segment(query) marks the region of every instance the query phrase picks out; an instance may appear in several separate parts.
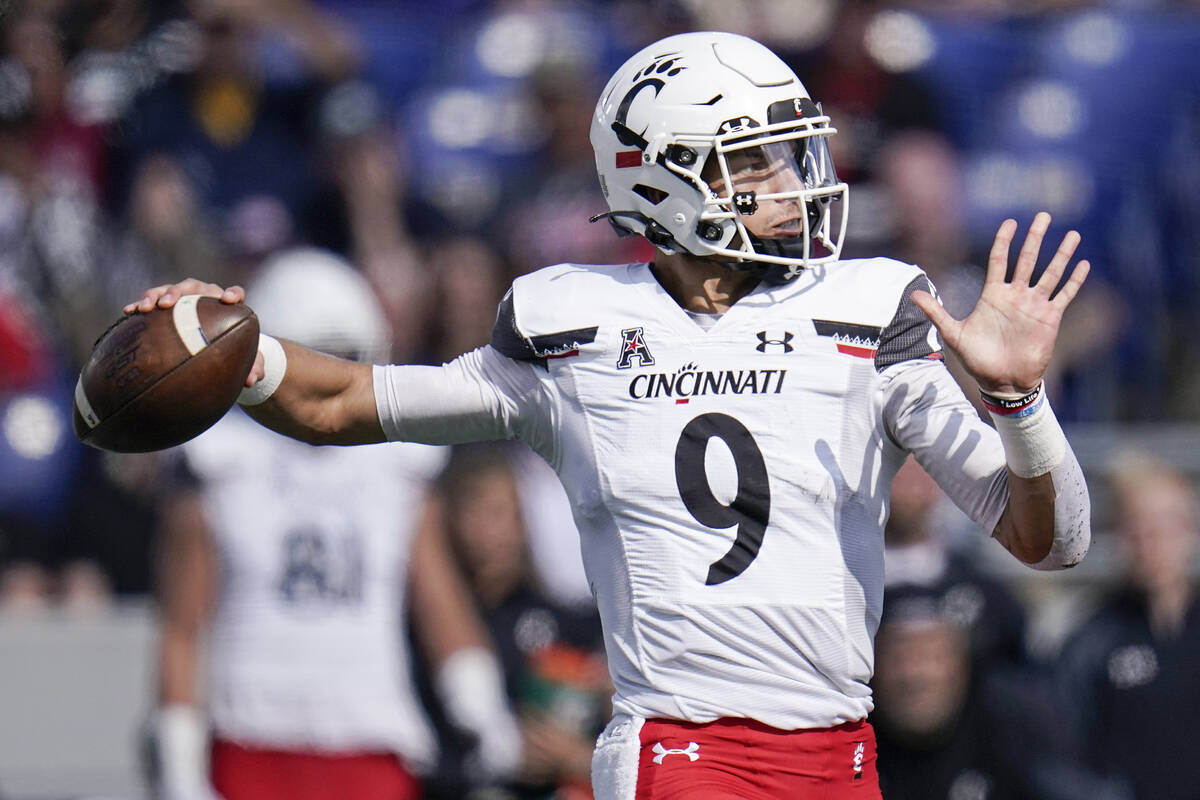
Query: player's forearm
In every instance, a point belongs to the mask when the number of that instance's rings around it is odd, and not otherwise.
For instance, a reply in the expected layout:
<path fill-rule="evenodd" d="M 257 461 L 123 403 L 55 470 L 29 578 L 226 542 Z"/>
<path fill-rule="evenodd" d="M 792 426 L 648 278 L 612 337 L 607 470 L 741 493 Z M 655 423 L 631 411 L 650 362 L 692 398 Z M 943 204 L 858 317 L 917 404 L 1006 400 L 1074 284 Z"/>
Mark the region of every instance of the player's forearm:
<path fill-rule="evenodd" d="M 425 512 L 412 546 L 409 569 L 411 613 L 415 631 L 427 658 L 437 668 L 452 654 L 459 649 L 486 645 L 486 635 L 466 583 L 446 541 L 444 510 L 440 502 L 431 500 L 426 503 Z"/>
<path fill-rule="evenodd" d="M 185 705 L 198 706 L 200 701 L 197 689 L 198 659 L 198 632 L 177 625 L 165 624 L 161 630 L 159 648 L 159 706 Z"/>
<path fill-rule="evenodd" d="M 281 342 L 287 365 L 283 367 L 268 365 L 268 380 L 272 369 L 282 369 L 282 380 L 266 400 L 254 405 L 242 405 L 248 414 L 261 424 L 284 435 L 313 444 L 330 444 L 347 445 L 380 442 L 384 440 L 375 406 L 371 365 L 355 363 L 323 354 L 290 342 Z"/>
<path fill-rule="evenodd" d="M 1090 546 L 1090 500 L 1084 476 L 1075 456 L 1052 415 L 1050 430 L 1017 432 L 1009 431 L 1002 435 L 1008 467 L 1008 503 L 993 535 L 1021 561 L 1038 569 L 1052 570 L 1072 567 L 1082 560 Z M 1028 458 L 1031 450 L 1035 452 L 1050 450 L 1057 462 L 1047 468 L 1044 462 Z M 1054 436 L 1055 444 L 1049 448 L 1022 438 Z M 1041 474 L 1029 476 L 1034 469 L 1046 469 Z M 997 419 L 999 428 L 1005 421 Z"/>
<path fill-rule="evenodd" d="M 161 706 L 183 705 L 194 706 L 200 703 L 198 688 L 201 639 L 210 618 L 216 574 L 215 556 L 205 516 L 203 498 L 198 492 L 184 491 L 167 497 L 160 512 L 164 523 L 156 566 L 156 592 L 161 618 L 159 643 L 159 702 Z"/>

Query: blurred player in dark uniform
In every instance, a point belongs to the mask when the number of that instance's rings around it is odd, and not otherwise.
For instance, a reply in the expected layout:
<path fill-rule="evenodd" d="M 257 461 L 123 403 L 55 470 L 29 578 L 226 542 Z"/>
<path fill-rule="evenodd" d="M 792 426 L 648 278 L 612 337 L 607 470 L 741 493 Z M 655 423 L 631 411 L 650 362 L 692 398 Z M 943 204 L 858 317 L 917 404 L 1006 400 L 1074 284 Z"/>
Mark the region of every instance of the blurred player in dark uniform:
<path fill-rule="evenodd" d="M 633 56 L 609 81 L 596 108 L 591 137 L 610 221 L 623 233 L 642 235 L 659 249 L 654 262 L 609 266 L 561 264 L 518 277 L 500 307 L 491 344 L 438 367 L 355 365 L 264 336 L 242 401 L 256 421 L 310 442 L 351 444 L 395 440 L 443 443 L 517 437 L 554 466 L 571 500 L 589 580 L 603 620 L 615 715 L 598 741 L 591 771 L 597 797 L 878 797 L 869 683 L 883 591 L 883 534 L 891 478 L 910 452 L 966 514 L 1023 562 L 1043 570 L 1070 567 L 1083 557 L 1090 539 L 1087 486 L 1041 386 L 1062 315 L 1088 273 L 1085 261 L 1068 270 L 1079 237 L 1071 232 L 1032 282 L 1050 216 L 1038 214 L 1008 276 L 1015 220 L 1000 225 L 980 302 L 964 321 L 944 312 L 921 268 L 884 258 L 839 261 L 847 187 L 837 180 L 826 144 L 834 128 L 789 67 L 766 48 L 742 36 L 694 32 L 664 39 Z M 956 351 L 983 392 L 997 428 L 984 424 L 942 364 L 941 340 Z M 201 292 L 236 303 L 245 293 L 192 280 L 150 290 L 127 310 L 171 306 L 181 294 Z"/>
<path fill-rule="evenodd" d="M 1174 467 L 1147 455 L 1130 455 L 1118 460 L 1113 479 L 1114 531 L 1125 565 L 1125 580 L 1063 646 L 1055 688 L 1062 705 L 1059 718 L 1068 723 L 1056 740 L 1068 743 L 1068 773 L 1055 773 L 1044 796 L 1057 800 L 1085 798 L 1200 798 L 1200 742 L 1192 729 L 1200 709 L 1200 603 L 1196 588 L 1195 568 L 1200 529 L 1195 489 L 1186 476 Z"/>
<path fill-rule="evenodd" d="M 898 472 L 892 484 L 890 515 L 885 528 L 885 610 L 889 603 L 911 596 L 924 597 L 934 596 L 943 612 L 960 623 L 967 632 L 974 669 L 983 670 L 1024 666 L 1028 660 L 1025 639 L 1025 613 L 1020 601 L 1009 587 L 978 564 L 976 553 L 953 541 L 949 532 L 939 529 L 939 506 L 946 499 L 935 482 L 913 459 L 908 459 Z"/>

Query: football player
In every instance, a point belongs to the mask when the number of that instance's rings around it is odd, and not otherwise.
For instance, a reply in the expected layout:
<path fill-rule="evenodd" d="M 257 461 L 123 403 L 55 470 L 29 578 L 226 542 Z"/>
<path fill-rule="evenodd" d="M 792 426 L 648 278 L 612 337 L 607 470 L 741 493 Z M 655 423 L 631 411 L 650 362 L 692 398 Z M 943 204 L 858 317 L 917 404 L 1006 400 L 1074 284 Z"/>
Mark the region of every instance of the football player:
<path fill-rule="evenodd" d="M 447 457 L 444 449 L 412 445 L 342 449 L 313 447 L 280 437 L 235 413 L 182 448 L 183 459 L 196 484 L 169 497 L 160 563 L 161 635 L 159 653 L 160 705 L 152 720 L 156 797 L 167 800 L 302 800 L 387 798 L 413 800 L 422 796 L 420 773 L 433 766 L 438 749 L 418 698 L 404 622 L 408 609 L 448 718 L 479 743 L 467 760 L 480 782 L 514 771 L 520 758 L 520 731 L 507 706 L 503 675 L 442 533 L 439 504 L 426 498 Z M 254 285 L 260 319 L 295 341 L 357 361 L 386 360 L 392 333 L 366 279 L 342 260 L 317 250 L 301 249 L 282 253 L 264 266 Z"/>
<path fill-rule="evenodd" d="M 1070 567 L 1082 559 L 1090 541 L 1088 496 L 1083 476 L 1041 385 L 1062 315 L 1088 274 L 1086 261 L 1069 268 L 1079 237 L 1070 232 L 1033 282 L 1048 215 L 1036 216 L 1008 277 L 1009 249 L 1017 223 L 1006 219 L 996 235 L 981 299 L 969 317 L 957 321 L 943 310 L 921 268 L 884 258 L 839 261 L 848 195 L 829 158 L 830 122 L 786 63 L 755 41 L 727 33 L 690 33 L 665 38 L 635 55 L 613 75 L 596 106 L 591 135 L 610 222 L 622 233 L 643 235 L 659 249 L 654 262 L 609 266 L 560 264 L 519 277 L 500 305 L 491 344 L 441 366 L 366 366 L 343 362 L 264 336 L 242 402 L 261 424 L 304 441 L 347 444 L 395 440 L 442 443 L 494 438 L 523 439 L 556 469 L 571 500 L 588 575 L 603 619 L 616 714 L 596 745 L 592 776 L 597 798 L 784 797 L 878 798 L 869 684 L 881 605 L 883 532 L 891 479 L 910 452 L 969 516 L 1023 562 L 1041 570 Z M 238 303 L 245 292 L 190 280 L 149 290 L 126 310 L 169 307 L 184 293 L 202 293 Z M 984 425 L 942 364 L 942 341 L 958 354 L 982 390 L 996 427 Z"/>

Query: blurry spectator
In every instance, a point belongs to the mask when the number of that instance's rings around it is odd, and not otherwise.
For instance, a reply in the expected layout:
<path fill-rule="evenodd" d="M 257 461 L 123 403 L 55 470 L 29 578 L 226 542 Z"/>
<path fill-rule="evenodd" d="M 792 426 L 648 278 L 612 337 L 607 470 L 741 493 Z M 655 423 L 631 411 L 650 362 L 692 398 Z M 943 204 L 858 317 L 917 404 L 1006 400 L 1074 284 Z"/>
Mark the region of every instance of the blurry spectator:
<path fill-rule="evenodd" d="M 1045 797 L 1162 800 L 1200 797 L 1200 741 L 1194 733 L 1194 721 L 1200 713 L 1200 683 L 1196 677 L 1200 658 L 1200 605 L 1196 593 L 1195 562 L 1200 536 L 1195 490 L 1183 473 L 1149 455 L 1128 454 L 1120 458 L 1113 473 L 1114 531 L 1124 561 L 1124 582 L 1063 646 L 1057 684 L 1063 730 L 1060 739 L 1070 745 L 1069 765 L 1051 776 Z"/>
<path fill-rule="evenodd" d="M 29 164 L 40 172 L 42 180 L 49 184 L 69 184 L 71 189 L 94 199 L 102 196 L 105 178 L 103 130 L 81 119 L 68 108 L 68 64 L 62 34 L 53 16 L 53 4 L 19 3 L 12 19 L 6 21 L 3 45 L 11 72 L 6 77 L 25 86 L 26 92 L 14 92 L 15 84 L 7 84 L 3 111 L 27 133 Z"/>
<path fill-rule="evenodd" d="M 510 262 L 535 267 L 565 262 L 588 263 L 622 263 L 652 259 L 652 249 L 642 237 L 614 238 L 607 222 L 589 224 L 589 218 L 608 209 L 598 183 L 589 133 L 595 98 L 603 87 L 603 78 L 591 73 L 585 63 L 547 63 L 532 76 L 531 85 L 544 125 L 545 142 L 537 161 L 538 169 L 518 177 L 509 192 L 511 207 L 502 217 L 499 234 Z"/>
<path fill-rule="evenodd" d="M 959 625 L 967 638 L 972 660 L 978 670 L 1022 664 L 1026 660 L 1025 639 L 1025 612 L 1020 602 L 1008 587 L 976 565 L 978 548 L 969 548 L 954 539 L 944 523 L 954 519 L 943 512 L 949 500 L 932 479 L 911 456 L 893 479 L 890 511 L 885 530 L 885 613 L 891 604 L 903 604 L 913 594 L 936 603 L 940 612 Z"/>
<path fill-rule="evenodd" d="M 159 584 L 163 617 L 160 650 L 160 708 L 153 721 L 157 796 L 174 800 L 198 800 L 218 794 L 226 800 L 338 800 L 358 798 L 417 798 L 423 796 L 419 774 L 434 764 L 437 746 L 415 690 L 403 622 L 409 610 L 448 717 L 478 744 L 463 764 L 477 777 L 495 777 L 517 766 L 521 737 L 506 705 L 501 673 L 441 533 L 441 510 L 428 494 L 430 480 L 444 462 L 444 451 L 413 445 L 319 449 L 272 434 L 236 411 L 181 450 L 187 467 L 198 483 L 166 500 Z M 387 360 L 389 339 L 386 322 L 365 280 L 348 265 L 326 254 L 303 250 L 280 255 L 265 265 L 250 292 L 266 325 L 283 336 L 356 360 Z M 208 638 L 207 694 L 200 691 L 200 648 Z M 211 767 L 207 764 L 209 726 L 212 730 Z"/>
<path fill-rule="evenodd" d="M 440 363 L 489 343 L 496 308 L 502 296 L 507 279 L 502 263 L 493 249 L 482 238 L 463 236 L 431 242 L 427 262 L 437 286 L 438 305 L 432 320 L 434 325 L 432 338 L 436 348 L 433 360 Z"/>
<path fill-rule="evenodd" d="M 492 634 L 505 669 L 508 692 L 519 711 L 524 742 L 524 760 L 519 780 L 494 797 L 530 799 L 552 797 L 570 800 L 590 797 L 590 761 L 595 739 L 609 718 L 611 686 L 605 661 L 599 619 L 594 609 L 564 607 L 547 598 L 537 586 L 529 555 L 512 454 L 507 445 L 482 444 L 457 447 L 441 480 L 452 544 Z M 562 531 L 562 535 L 579 535 L 572 529 Z"/>
<path fill-rule="evenodd" d="M 970 641 L 964 628 L 941 610 L 937 595 L 912 595 L 887 607 L 876 638 L 876 668 L 873 683 L 876 707 L 871 717 L 878 736 L 878 766 L 883 796 L 889 800 L 1012 800 L 1027 796 L 1020 791 L 1020 755 L 1028 745 L 993 686 L 972 681 Z"/>
<path fill-rule="evenodd" d="M 249 258 L 259 258 L 290 242 L 305 223 L 319 186 L 313 149 L 320 90 L 353 74 L 359 60 L 356 41 L 338 20 L 304 0 L 195 0 L 187 5 L 201 36 L 199 61 L 193 72 L 172 77 L 144 95 L 121 123 L 121 152 L 126 161 L 125 180 L 130 182 L 145 158 L 172 158 L 200 196 L 202 212 L 212 215 L 216 226 L 229 247 Z"/>
<path fill-rule="evenodd" d="M 350 81 L 331 92 L 322 103 L 322 159 L 330 186 L 320 200 L 321 213 L 309 230 L 313 240 L 346 254 L 361 267 L 377 293 L 392 330 L 392 357 L 402 362 L 427 361 L 432 355 L 431 329 L 438 320 L 439 310 L 435 301 L 436 273 L 426 262 L 408 224 L 408 173 L 387 127 L 380 119 L 379 97 L 365 84 Z"/>
<path fill-rule="evenodd" d="M 44 319 L 52 321 L 51 337 L 66 344 L 71 355 L 85 354 L 95 333 L 107 323 L 94 307 L 94 285 L 103 230 L 99 203 L 106 185 L 103 128 L 79 119 L 69 108 L 67 55 L 50 6 L 14 3 L 3 26 L 2 44 L 5 57 L 0 68 L 0 284 L 17 293 Z"/>
<path fill-rule="evenodd" d="M 159 523 L 160 500 L 171 484 L 169 465 L 172 456 L 164 452 L 133 454 L 106 453 L 84 448 L 82 469 L 69 505 L 67 533 L 57 545 L 56 562 L 68 577 L 75 575 L 86 579 L 78 587 L 89 597 L 95 597 L 96 581 L 103 579 L 111 593 L 127 597 L 148 594 L 152 585 L 152 560 L 153 542 Z"/>
<path fill-rule="evenodd" d="M 806 75 L 805 86 L 813 97 L 824 98 L 824 109 L 839 133 L 830 140 L 831 154 L 840 178 L 854 187 L 843 257 L 858 257 L 886 251 L 898 225 L 896 204 L 881 183 L 881 154 L 886 143 L 899 133 L 920 131 L 936 137 L 941 122 L 936 98 L 918 73 L 888 69 L 878 60 L 878 48 L 869 47 L 868 31 L 883 9 L 871 0 L 857 0 L 838 4 L 833 29 L 822 47 L 809 55 L 801 73 Z"/>
<path fill-rule="evenodd" d="M 138 165 L 133 181 L 128 212 L 128 228 L 116 239 L 106 277 L 110 288 L 106 295 L 114 301 L 131 294 L 136 281 L 164 282 L 179 276 L 211 271 L 233 281 L 195 190 L 178 162 L 165 155 L 149 156 Z"/>
<path fill-rule="evenodd" d="M 52 601 L 58 590 L 54 573 L 70 518 L 66 511 L 81 451 L 70 429 L 72 385 L 43 320 L 36 318 L 0 281 L 0 608 L 40 608 Z"/>

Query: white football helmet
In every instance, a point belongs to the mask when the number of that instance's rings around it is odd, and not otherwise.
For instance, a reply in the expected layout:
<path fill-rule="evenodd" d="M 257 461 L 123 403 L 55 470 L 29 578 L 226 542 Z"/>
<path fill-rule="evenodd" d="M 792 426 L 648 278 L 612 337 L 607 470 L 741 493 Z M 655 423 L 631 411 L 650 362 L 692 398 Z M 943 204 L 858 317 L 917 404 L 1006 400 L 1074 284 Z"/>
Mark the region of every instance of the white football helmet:
<path fill-rule="evenodd" d="M 387 363 L 391 348 L 391 329 L 378 298 L 367 279 L 347 261 L 331 252 L 307 247 L 284 251 L 265 260 L 247 290 L 247 302 L 259 318 L 261 328 L 266 333 L 294 341 L 307 347 L 347 359 L 368 363 Z"/>
<path fill-rule="evenodd" d="M 792 70 L 769 49 L 747 37 L 723 32 L 698 32 L 670 36 L 647 47 L 628 60 L 609 81 L 597 105 L 590 131 L 601 185 L 611 210 L 593 219 L 607 217 L 620 234 L 641 234 L 666 253 L 684 251 L 702 257 L 721 257 L 737 268 L 752 269 L 775 281 L 791 279 L 803 268 L 839 258 L 847 210 L 847 186 L 837 180 L 826 140 L 835 130 Z M 828 213 L 833 202 L 840 201 L 840 214 Z"/>

